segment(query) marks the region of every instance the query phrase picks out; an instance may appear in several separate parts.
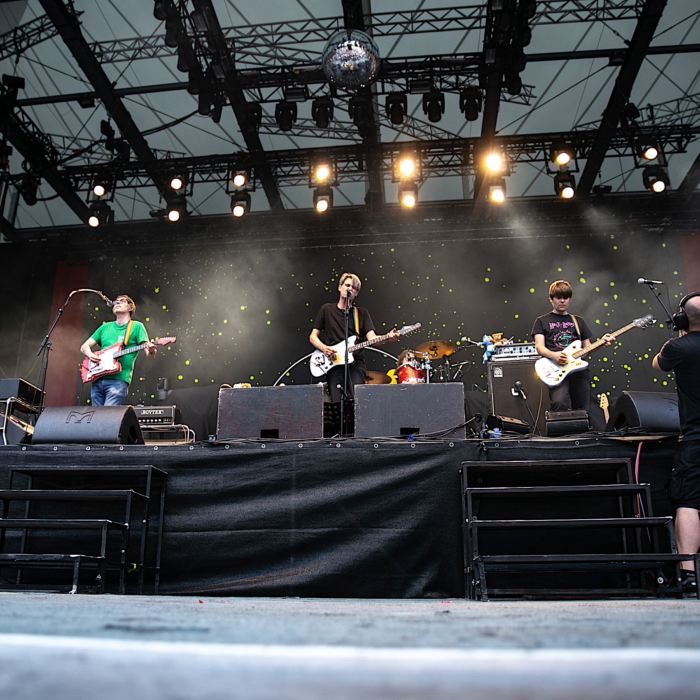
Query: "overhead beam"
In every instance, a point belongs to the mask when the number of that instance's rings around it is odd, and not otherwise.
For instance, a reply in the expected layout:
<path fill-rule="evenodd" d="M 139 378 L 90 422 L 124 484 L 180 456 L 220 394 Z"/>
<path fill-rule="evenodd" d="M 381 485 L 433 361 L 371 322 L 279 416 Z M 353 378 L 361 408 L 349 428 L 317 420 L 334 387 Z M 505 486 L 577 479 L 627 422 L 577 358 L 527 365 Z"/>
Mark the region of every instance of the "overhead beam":
<path fill-rule="evenodd" d="M 279 210 L 284 209 L 279 189 L 272 170 L 264 157 L 264 149 L 256 128 L 251 122 L 247 108 L 247 103 L 243 87 L 240 82 L 236 68 L 211 0 L 193 0 L 194 8 L 204 14 L 207 26 L 206 35 L 210 46 L 216 54 L 224 75 L 224 89 L 234 113 L 248 150 L 257 162 L 255 173 L 256 177 L 261 184 L 268 200 L 269 205 L 272 210 Z"/>
<path fill-rule="evenodd" d="M 166 185 L 166 175 L 159 168 L 157 160 L 131 115 L 115 92 L 112 83 L 102 68 L 82 34 L 79 22 L 61 0 L 40 0 L 42 7 L 53 23 L 78 65 L 95 89 L 95 93 L 113 119 L 121 134 L 127 141 L 135 155 L 144 165 L 150 177 L 166 201 L 172 196 Z"/>
<path fill-rule="evenodd" d="M 694 192 L 700 183 L 700 154 L 699 154 L 689 169 L 684 178 L 677 188 L 679 193 L 689 196 Z"/>
<path fill-rule="evenodd" d="M 589 194 L 601 167 L 611 138 L 619 122 L 625 106 L 629 100 L 631 91 L 667 3 L 667 0 L 646 0 L 633 34 L 624 60 L 609 98 L 608 103 L 603 113 L 596 140 L 580 178 L 577 189 L 577 196 L 583 197 Z"/>

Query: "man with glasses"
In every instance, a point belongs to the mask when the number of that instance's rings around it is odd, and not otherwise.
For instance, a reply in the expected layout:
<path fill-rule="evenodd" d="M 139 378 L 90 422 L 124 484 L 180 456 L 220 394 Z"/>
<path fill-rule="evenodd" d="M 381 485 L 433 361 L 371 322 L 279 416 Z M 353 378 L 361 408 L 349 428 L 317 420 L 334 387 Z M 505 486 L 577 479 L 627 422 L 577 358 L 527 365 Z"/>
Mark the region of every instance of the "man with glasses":
<path fill-rule="evenodd" d="M 144 323 L 131 319 L 137 305 L 128 295 L 119 295 L 113 303 L 114 321 L 103 323 L 82 345 L 80 349 L 83 355 L 94 361 L 99 362 L 99 355 L 96 351 L 106 348 L 118 343 L 126 348 L 145 343 L 144 352 L 151 357 L 157 350 L 156 345 L 150 342 Z M 131 381 L 137 352 L 133 352 L 120 357 L 121 371 L 98 379 L 91 384 L 91 402 L 93 406 L 108 406 L 123 405 L 126 401 L 129 385 Z"/>

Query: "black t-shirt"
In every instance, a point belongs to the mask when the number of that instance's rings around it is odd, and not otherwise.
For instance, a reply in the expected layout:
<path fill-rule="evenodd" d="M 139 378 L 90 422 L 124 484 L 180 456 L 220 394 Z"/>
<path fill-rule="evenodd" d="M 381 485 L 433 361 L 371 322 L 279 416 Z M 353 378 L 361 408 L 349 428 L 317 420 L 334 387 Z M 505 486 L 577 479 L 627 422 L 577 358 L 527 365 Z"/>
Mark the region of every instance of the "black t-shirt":
<path fill-rule="evenodd" d="M 694 331 L 680 337 L 674 338 L 665 343 L 659 354 L 658 363 L 662 370 L 666 372 L 674 370 L 679 401 L 679 411 L 681 427 L 681 434 L 680 439 L 684 441 L 700 440 L 700 331 Z"/>
<path fill-rule="evenodd" d="M 327 345 L 332 346 L 344 340 L 345 312 L 337 307 L 337 303 L 327 303 L 322 305 L 317 314 L 313 328 L 320 331 L 319 336 L 322 342 Z M 348 321 L 348 332 L 350 336 L 357 336 L 356 342 L 364 342 L 367 332 L 375 330 L 373 322 L 368 311 L 362 307 L 354 307 L 349 310 Z M 353 355 L 355 361 L 364 364 L 363 351 L 359 351 Z M 357 319 L 359 328 L 356 328 L 355 310 L 357 310 Z"/>
<path fill-rule="evenodd" d="M 580 334 L 577 329 L 571 314 L 559 314 L 550 312 L 537 318 L 534 323 L 531 333 L 533 337 L 537 334 L 542 334 L 545 339 L 545 346 L 548 350 L 556 352 L 563 350 L 574 340 L 586 340 L 592 337 L 591 331 L 584 320 L 580 316 L 576 316 Z"/>

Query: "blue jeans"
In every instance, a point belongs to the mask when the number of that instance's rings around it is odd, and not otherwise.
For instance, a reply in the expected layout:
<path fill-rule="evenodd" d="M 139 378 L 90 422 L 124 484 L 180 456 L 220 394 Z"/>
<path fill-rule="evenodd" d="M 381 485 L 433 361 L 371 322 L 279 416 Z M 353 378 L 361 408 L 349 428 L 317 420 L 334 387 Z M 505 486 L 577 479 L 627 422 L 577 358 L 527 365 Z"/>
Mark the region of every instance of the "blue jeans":
<path fill-rule="evenodd" d="M 112 406 L 123 405 L 127 399 L 129 385 L 125 381 L 106 378 L 102 378 L 92 383 L 91 392 L 91 402 L 93 406 Z"/>

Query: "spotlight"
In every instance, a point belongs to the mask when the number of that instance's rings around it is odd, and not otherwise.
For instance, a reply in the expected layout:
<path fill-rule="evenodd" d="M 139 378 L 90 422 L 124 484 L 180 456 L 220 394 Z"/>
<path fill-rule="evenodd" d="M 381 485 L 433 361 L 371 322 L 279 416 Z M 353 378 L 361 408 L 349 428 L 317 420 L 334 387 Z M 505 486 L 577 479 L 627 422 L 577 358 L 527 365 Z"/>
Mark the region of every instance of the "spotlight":
<path fill-rule="evenodd" d="M 113 186 L 112 178 L 108 176 L 99 176 L 93 181 L 92 194 L 96 199 L 104 199 L 108 197 L 109 193 Z"/>
<path fill-rule="evenodd" d="M 25 173 L 22 177 L 19 186 L 19 190 L 26 204 L 32 206 L 36 204 L 38 200 L 37 195 L 40 180 L 31 173 Z"/>
<path fill-rule="evenodd" d="M 183 197 L 179 197 L 172 200 L 168 203 L 166 215 L 168 220 L 173 223 L 179 222 L 187 213 L 186 206 L 186 202 Z"/>
<path fill-rule="evenodd" d="M 487 172 L 494 174 L 502 173 L 505 168 L 505 158 L 500 152 L 494 151 L 490 151 L 484 158 L 483 165 Z"/>
<path fill-rule="evenodd" d="M 348 101 L 348 113 L 354 124 L 361 133 L 372 128 L 373 122 L 373 114 L 371 101 L 365 94 L 355 94 Z"/>
<path fill-rule="evenodd" d="M 153 12 L 154 18 L 160 21 L 164 21 L 168 16 L 174 14 L 174 7 L 171 0 L 155 0 L 154 4 L 154 8 Z"/>
<path fill-rule="evenodd" d="M 639 149 L 639 153 L 642 158 L 649 161 L 656 160 L 659 156 L 659 152 L 658 147 L 654 144 L 642 144 Z"/>
<path fill-rule="evenodd" d="M 180 25 L 177 13 L 168 14 L 165 19 L 165 32 L 164 43 L 170 48 L 176 48 L 178 45 L 180 34 Z"/>
<path fill-rule="evenodd" d="M 87 221 L 88 225 L 92 228 L 98 228 L 113 221 L 113 210 L 103 201 L 99 201 L 91 204 Z"/>
<path fill-rule="evenodd" d="M 445 110 L 445 98 L 443 93 L 436 89 L 434 89 L 429 92 L 424 94 L 422 100 L 423 111 L 427 115 L 430 122 L 439 122 Z"/>
<path fill-rule="evenodd" d="M 643 178 L 643 183 L 646 188 L 656 193 L 662 193 L 671 185 L 666 171 L 663 167 L 656 165 L 650 165 L 643 168 L 642 176 Z"/>
<path fill-rule="evenodd" d="M 411 209 L 415 208 L 418 199 L 417 194 L 417 187 L 415 181 L 408 181 L 400 183 L 398 191 L 399 202 L 402 208 Z"/>
<path fill-rule="evenodd" d="M 114 151 L 115 143 L 115 132 L 113 128 L 108 120 L 101 120 L 100 125 L 100 129 L 101 135 L 105 136 L 105 148 L 110 151 Z"/>
<path fill-rule="evenodd" d="M 489 184 L 488 197 L 491 202 L 497 204 L 501 204 L 505 202 L 506 198 L 506 187 L 504 178 L 500 178 L 490 185 Z"/>
<path fill-rule="evenodd" d="M 0 172 L 9 170 L 10 164 L 10 156 L 12 155 L 13 151 L 12 147 L 8 145 L 6 141 L 2 141 L 0 144 Z"/>
<path fill-rule="evenodd" d="M 573 175 L 567 171 L 563 171 L 556 174 L 554 178 L 554 191 L 563 199 L 572 199 L 575 194 L 575 179 Z"/>
<path fill-rule="evenodd" d="M 333 117 L 334 104 L 331 98 L 327 96 L 315 99 L 312 103 L 311 115 L 317 127 L 327 129 Z"/>
<path fill-rule="evenodd" d="M 405 93 L 398 92 L 394 92 L 387 95 L 385 107 L 387 116 L 393 125 L 399 125 L 403 123 L 407 110 L 407 97 Z"/>
<path fill-rule="evenodd" d="M 420 162 L 416 153 L 404 151 L 404 152 L 400 154 L 394 166 L 394 180 L 404 180 L 408 179 L 413 180 L 420 180 L 420 175 L 419 170 L 420 166 Z"/>
<path fill-rule="evenodd" d="M 510 71 L 504 74 L 504 85 L 507 92 L 513 96 L 519 95 L 522 93 L 523 85 L 521 77 L 518 73 Z"/>
<path fill-rule="evenodd" d="M 248 192 L 243 191 L 235 193 L 231 196 L 231 213 L 236 218 L 242 217 L 250 211 L 251 202 L 251 198 Z"/>
<path fill-rule="evenodd" d="M 297 118 L 297 104 L 293 102 L 289 102 L 282 100 L 277 102 L 275 110 L 275 119 L 278 126 L 281 131 L 286 132 L 291 130 Z"/>
<path fill-rule="evenodd" d="M 248 127 L 257 132 L 261 124 L 262 118 L 262 108 L 259 102 L 246 103 L 245 107 L 246 123 Z"/>
<path fill-rule="evenodd" d="M 482 108 L 482 97 L 481 92 L 477 86 L 468 86 L 460 91 L 459 104 L 460 111 L 464 114 L 466 121 L 477 121 Z"/>
<path fill-rule="evenodd" d="M 171 177 L 168 183 L 169 187 L 173 190 L 177 192 L 182 191 L 185 187 L 187 182 L 187 178 L 183 175 L 178 174 Z"/>
<path fill-rule="evenodd" d="M 333 190 L 329 187 L 319 187 L 314 190 L 313 195 L 313 206 L 318 213 L 324 213 L 332 207 L 333 203 Z"/>
<path fill-rule="evenodd" d="M 240 190 L 246 187 L 248 183 L 249 179 L 249 173 L 245 170 L 237 170 L 231 172 L 230 177 L 230 182 L 234 189 Z"/>
<path fill-rule="evenodd" d="M 574 159 L 574 152 L 573 148 L 567 145 L 555 145 L 551 147 L 550 158 L 551 162 L 560 167 L 566 166 Z"/>
<path fill-rule="evenodd" d="M 312 165 L 311 176 L 312 183 L 315 183 L 321 185 L 325 185 L 333 181 L 334 169 L 330 162 L 323 160 L 317 162 Z"/>

